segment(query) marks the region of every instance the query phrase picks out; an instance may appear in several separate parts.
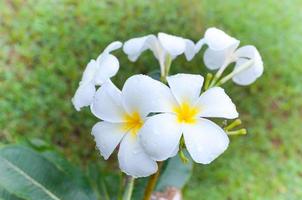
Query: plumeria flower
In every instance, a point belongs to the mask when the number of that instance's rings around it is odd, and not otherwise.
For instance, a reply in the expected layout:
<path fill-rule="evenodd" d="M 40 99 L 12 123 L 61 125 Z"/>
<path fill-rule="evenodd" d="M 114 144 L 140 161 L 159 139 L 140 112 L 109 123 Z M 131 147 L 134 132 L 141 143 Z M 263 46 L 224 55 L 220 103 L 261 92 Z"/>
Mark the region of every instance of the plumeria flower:
<path fill-rule="evenodd" d="M 262 75 L 264 69 L 263 66 L 263 62 L 261 57 L 258 51 L 254 46 L 248 45 L 242 47 L 235 51 L 233 55 L 234 55 L 236 62 L 234 70 L 231 75 L 233 81 L 239 85 L 248 85 L 252 83 L 258 78 Z"/>
<path fill-rule="evenodd" d="M 195 51 L 195 44 L 191 40 L 176 36 L 171 35 L 164 33 L 158 33 L 157 37 L 151 34 L 146 36 L 134 38 L 126 41 L 123 47 L 123 51 L 128 55 L 129 60 L 133 61 L 133 62 L 137 60 L 141 53 L 148 49 L 150 49 L 159 62 L 160 67 L 162 76 L 166 76 L 168 73 L 170 67 L 171 61 L 180 55 L 184 53 L 187 60 L 191 60 L 195 54 L 194 49 Z"/>
<path fill-rule="evenodd" d="M 237 49 L 239 45 L 240 41 L 228 35 L 222 31 L 216 28 L 209 28 L 206 32 L 204 38 L 197 42 L 195 49 L 195 54 L 199 51 L 204 44 L 209 45 L 204 54 L 204 62 L 207 67 L 211 70 L 215 70 L 219 69 L 216 75 L 218 79 L 222 74 L 225 69 L 231 63 L 236 62 L 235 67 L 233 73 L 222 81 L 226 81 L 232 78 L 234 82 L 240 85 L 248 85 L 254 82 L 257 78 L 261 76 L 263 72 L 263 63 L 260 55 L 257 49 L 253 46 L 248 45 Z"/>
<path fill-rule="evenodd" d="M 118 157 L 119 165 L 122 171 L 129 175 L 136 177 L 140 177 L 149 176 L 157 171 L 157 163 L 153 160 L 145 152 L 138 140 L 138 135 L 141 131 L 141 128 L 150 112 L 156 112 L 163 109 L 164 104 L 159 102 L 163 98 L 162 95 L 168 91 L 166 87 L 162 87 L 162 83 L 144 75 L 134 75 L 127 80 L 124 85 L 122 91 L 115 87 L 111 81 L 106 82 L 97 91 L 91 107 L 92 113 L 103 121 L 97 123 L 92 130 L 98 148 L 102 156 L 107 160 L 115 148 L 119 145 Z"/>
<path fill-rule="evenodd" d="M 96 91 L 96 87 L 101 85 L 107 81 L 117 73 L 119 69 L 119 62 L 117 58 L 109 53 L 115 50 L 121 48 L 122 42 L 116 41 L 109 44 L 105 49 L 98 57 L 96 60 L 92 59 L 87 65 L 83 73 L 82 78 L 79 84 L 79 86 L 73 98 L 72 97 L 72 102 L 76 110 L 79 111 L 82 107 L 90 105 L 93 99 L 94 95 Z"/>
<path fill-rule="evenodd" d="M 231 37 L 222 31 L 216 28 L 210 28 L 206 30 L 204 37 L 196 43 L 195 50 L 196 53 L 199 52 L 202 47 L 205 43 L 208 47 L 205 52 L 204 55 L 204 61 L 206 65 L 209 69 L 214 70 L 218 69 L 223 66 L 224 63 L 226 59 L 231 59 L 232 55 L 227 53 L 232 52 L 239 46 L 240 41 L 232 37 Z"/>
<path fill-rule="evenodd" d="M 161 161 L 173 156 L 178 149 L 181 137 L 183 136 L 186 147 L 193 160 L 198 163 L 207 164 L 211 162 L 227 149 L 229 142 L 228 136 L 222 128 L 206 118 L 215 117 L 231 119 L 237 118 L 238 114 L 235 105 L 221 87 L 214 87 L 199 95 L 204 81 L 203 77 L 199 75 L 183 74 L 172 75 L 166 78 L 170 88 L 162 84 L 162 87 L 167 87 L 166 93 L 162 95 L 160 102 L 162 105 L 162 113 L 151 116 L 144 124 L 139 135 L 141 143 L 148 155 L 154 160 Z"/>

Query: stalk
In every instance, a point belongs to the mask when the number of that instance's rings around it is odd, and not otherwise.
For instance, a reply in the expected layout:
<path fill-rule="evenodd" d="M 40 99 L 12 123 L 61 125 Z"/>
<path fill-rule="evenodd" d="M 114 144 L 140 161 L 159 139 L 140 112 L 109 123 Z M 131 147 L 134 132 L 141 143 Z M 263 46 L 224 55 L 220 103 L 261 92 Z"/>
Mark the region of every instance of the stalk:
<path fill-rule="evenodd" d="M 213 74 L 212 73 L 208 73 L 206 77 L 206 78 L 204 86 L 204 91 L 206 91 L 209 87 L 211 81 L 213 77 Z"/>
<path fill-rule="evenodd" d="M 134 186 L 134 182 L 135 178 L 131 176 L 128 176 L 126 185 L 126 189 L 123 196 L 123 200 L 131 200 L 131 198 Z"/>
<path fill-rule="evenodd" d="M 218 83 L 219 84 L 215 84 L 218 85 L 223 84 L 229 80 L 235 75 L 241 72 L 250 67 L 254 64 L 254 60 L 252 59 L 242 64 L 241 66 L 234 70 L 229 74 L 221 79 Z"/>
<path fill-rule="evenodd" d="M 163 162 L 158 162 L 158 171 L 154 174 L 151 176 L 149 180 L 146 188 L 145 191 L 143 200 L 150 200 L 151 198 L 152 192 L 153 192 L 157 181 L 160 174 L 160 171 L 163 164 Z"/>
<path fill-rule="evenodd" d="M 227 130 L 225 131 L 229 131 L 234 128 L 242 124 L 242 121 L 239 119 L 237 119 L 223 129 Z"/>

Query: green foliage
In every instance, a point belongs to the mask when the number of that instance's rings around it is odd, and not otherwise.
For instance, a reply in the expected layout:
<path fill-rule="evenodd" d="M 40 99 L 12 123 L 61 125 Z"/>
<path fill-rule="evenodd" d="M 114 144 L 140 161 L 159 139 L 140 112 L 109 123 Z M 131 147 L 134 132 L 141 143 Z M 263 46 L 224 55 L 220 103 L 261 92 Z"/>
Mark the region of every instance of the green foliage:
<path fill-rule="evenodd" d="M 214 26 L 221 28 L 242 41 L 242 45 L 251 44 L 256 46 L 263 57 L 265 68 L 264 75 L 251 87 L 238 87 L 230 83 L 226 85 L 227 91 L 238 107 L 244 127 L 248 127 L 248 134 L 242 138 L 234 136 L 227 151 L 217 160 L 210 165 L 194 165 L 195 172 L 185 190 L 185 199 L 301 199 L 302 173 L 301 169 L 302 161 L 301 154 L 302 80 L 301 76 L 302 40 L 302 16 L 300 0 L 284 1 L 269 0 L 265 1 L 219 0 L 165 1 L 161 0 L 147 1 L 134 0 L 118 1 L 87 1 L 65 0 L 60 1 L 16 0 L 2 0 L 0 4 L 0 137 L 1 143 L 14 142 L 23 138 L 40 137 L 58 146 L 68 158 L 85 167 L 90 163 L 98 163 L 109 171 L 117 169 L 116 163 L 111 161 L 105 166 L 95 149 L 95 145 L 90 134 L 90 129 L 98 120 L 91 115 L 88 108 L 78 113 L 73 109 L 70 100 L 74 93 L 85 65 L 91 58 L 95 58 L 108 43 L 114 40 L 124 40 L 136 36 L 163 31 L 191 38 L 197 41 L 207 27 Z M 130 63 L 124 56 L 121 60 L 121 69 L 114 81 L 120 86 L 123 81 L 133 73 L 146 73 L 159 68 L 151 53 L 145 52 L 137 63 Z M 183 57 L 177 58 L 172 64 L 172 73 L 183 72 L 205 73 L 201 53 L 193 61 L 186 63 Z M 10 193 L 0 188 L 0 195 Z M 43 144 L 36 144 L 43 149 Z"/>
<path fill-rule="evenodd" d="M 0 199 L 3 200 L 25 200 L 23 199 L 22 199 L 18 197 L 12 193 L 8 191 L 1 186 L 0 187 Z"/>
<path fill-rule="evenodd" d="M 121 199 L 123 193 L 125 188 L 124 176 L 123 176 L 122 172 L 114 171 L 111 169 L 107 169 L 106 170 L 105 165 L 100 165 L 92 163 L 93 164 L 90 164 L 87 171 L 88 171 L 88 177 L 91 183 L 95 189 L 99 194 L 99 196 L 106 200 Z"/>
<path fill-rule="evenodd" d="M 191 158 L 188 163 L 183 163 L 183 162 L 178 155 L 174 157 L 169 159 L 165 164 L 167 166 L 164 166 L 160 177 L 156 187 L 157 192 L 158 191 L 163 191 L 168 187 L 175 187 L 179 189 L 182 189 L 189 180 L 192 174 L 193 168 L 193 162 Z"/>
<path fill-rule="evenodd" d="M 64 199 L 69 200 L 69 199 L 92 200 L 96 198 L 84 175 L 77 169 L 61 157 L 53 152 L 45 152 L 41 154 L 27 147 L 21 146 L 7 146 L 0 149 L 0 169 L 1 173 L 0 180 L 0 196 L 4 199 L 20 199 L 33 200 L 37 199 L 54 200 Z"/>

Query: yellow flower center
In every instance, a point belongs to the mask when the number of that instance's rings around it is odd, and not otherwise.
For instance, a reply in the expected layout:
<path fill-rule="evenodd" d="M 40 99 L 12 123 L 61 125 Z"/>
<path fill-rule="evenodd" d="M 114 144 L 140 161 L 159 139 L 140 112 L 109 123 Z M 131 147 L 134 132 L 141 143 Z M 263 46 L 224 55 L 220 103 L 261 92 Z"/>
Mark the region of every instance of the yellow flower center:
<path fill-rule="evenodd" d="M 174 107 L 174 109 L 173 109 L 177 116 L 178 122 L 181 123 L 191 123 L 189 124 L 195 123 L 197 118 L 196 116 L 199 111 L 199 109 L 195 107 L 190 105 L 189 103 L 185 102 L 178 106 Z"/>
<path fill-rule="evenodd" d="M 137 136 L 136 135 L 142 126 L 143 125 L 143 121 L 140 116 L 138 112 L 133 112 L 131 115 L 127 114 L 124 116 L 125 122 L 123 126 L 123 129 L 126 131 L 130 131 L 130 132 L 133 136 Z"/>

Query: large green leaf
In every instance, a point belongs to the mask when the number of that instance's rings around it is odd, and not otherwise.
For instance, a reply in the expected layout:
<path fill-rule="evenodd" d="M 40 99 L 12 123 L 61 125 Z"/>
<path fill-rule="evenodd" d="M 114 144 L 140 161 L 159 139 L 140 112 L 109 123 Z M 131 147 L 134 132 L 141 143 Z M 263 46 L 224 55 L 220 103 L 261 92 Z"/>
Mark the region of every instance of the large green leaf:
<path fill-rule="evenodd" d="M 165 161 L 163 167 L 162 165 L 160 176 L 157 183 L 155 191 L 165 191 L 167 187 L 175 187 L 179 189 L 182 189 L 191 177 L 193 169 L 193 163 L 189 156 L 187 152 L 185 152 L 189 161 L 188 163 L 184 164 L 181 160 L 178 155 Z M 143 199 L 143 196 L 150 177 L 145 177 L 147 178 L 140 178 L 135 181 L 135 185 L 132 197 L 133 200 L 138 200 Z"/>
<path fill-rule="evenodd" d="M 37 138 L 29 138 L 21 142 L 22 146 L 26 146 L 29 147 L 37 152 L 55 165 L 59 169 L 64 172 L 73 177 L 74 181 L 81 185 L 82 187 L 86 192 L 86 193 L 90 195 L 90 199 L 96 199 L 96 194 L 100 194 L 96 187 L 94 191 L 93 192 L 92 186 L 89 179 L 88 178 L 80 169 L 66 160 L 63 155 L 56 151 L 52 145 L 42 140 L 41 140 Z M 99 171 L 94 171 L 94 175 L 92 176 L 102 176 L 97 172 Z M 98 178 L 101 179 L 101 177 Z"/>
<path fill-rule="evenodd" d="M 41 154 L 27 147 L 19 146 L 7 146 L 0 149 L 0 188 L 2 188 L 1 194 L 28 200 L 91 200 L 96 199 L 90 188 L 89 190 L 89 185 L 84 184 L 86 180 L 81 181 L 83 175 L 78 171 L 74 171 L 74 168 L 65 160 L 55 156 L 55 154 Z M 5 199 L 10 199 L 5 197 L 0 196 Z M 65 170 L 70 169 L 69 172 Z"/>
<path fill-rule="evenodd" d="M 6 190 L 0 186 L 0 200 L 25 200 L 18 197 Z"/>
<path fill-rule="evenodd" d="M 114 170 L 110 167 L 106 166 L 102 161 L 97 162 L 99 163 L 92 163 L 89 165 L 88 172 L 88 176 L 90 180 L 91 183 L 98 192 L 101 197 L 105 200 L 112 200 L 121 199 L 125 184 L 124 184 L 122 172 Z"/>
<path fill-rule="evenodd" d="M 155 69 L 157 70 L 154 70 L 148 73 L 148 75 L 154 79 L 159 80 L 160 80 L 160 78 L 161 74 L 159 69 Z"/>
<path fill-rule="evenodd" d="M 163 191 L 168 187 L 175 187 L 179 189 L 182 189 L 185 185 L 191 176 L 193 169 L 193 163 L 191 159 L 189 159 L 189 162 L 185 164 L 182 162 L 178 155 L 172 158 L 171 158 L 167 161 L 163 167 L 156 189 L 158 191 Z"/>
<path fill-rule="evenodd" d="M 135 180 L 133 193 L 132 196 L 132 200 L 139 200 L 143 199 L 144 194 L 145 190 L 146 187 L 148 183 L 149 177 L 145 177 L 143 178 L 139 178 Z"/>

